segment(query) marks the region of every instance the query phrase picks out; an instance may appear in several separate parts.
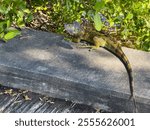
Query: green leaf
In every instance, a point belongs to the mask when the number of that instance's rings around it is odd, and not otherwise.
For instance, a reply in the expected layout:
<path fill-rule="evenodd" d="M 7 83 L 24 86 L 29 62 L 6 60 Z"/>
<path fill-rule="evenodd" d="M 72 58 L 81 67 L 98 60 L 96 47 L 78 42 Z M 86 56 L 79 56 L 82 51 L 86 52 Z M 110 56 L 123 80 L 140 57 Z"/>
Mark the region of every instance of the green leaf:
<path fill-rule="evenodd" d="M 133 14 L 132 13 L 128 13 L 127 17 L 125 18 L 128 19 L 129 19 L 129 20 L 133 18 Z"/>
<path fill-rule="evenodd" d="M 0 13 L 5 14 L 9 13 L 8 12 L 8 10 L 5 6 L 1 5 L 0 8 Z"/>
<path fill-rule="evenodd" d="M 99 31 L 102 29 L 103 25 L 101 19 L 100 20 L 100 16 L 97 12 L 94 16 L 94 25 L 96 30 Z"/>
<path fill-rule="evenodd" d="M 102 0 L 100 1 L 98 1 L 96 2 L 94 7 L 93 7 L 97 12 L 104 8 L 105 4 L 106 3 Z"/>
<path fill-rule="evenodd" d="M 149 21 L 145 19 L 146 25 L 149 29 L 150 27 L 150 19 Z"/>
<path fill-rule="evenodd" d="M 11 24 L 10 20 L 7 20 L 7 27 L 8 29 L 11 25 Z"/>
<path fill-rule="evenodd" d="M 15 37 L 16 36 L 21 34 L 21 32 L 17 30 L 12 30 L 10 31 L 4 35 L 4 40 L 7 41 Z"/>
<path fill-rule="evenodd" d="M 6 30 L 7 28 L 7 21 L 1 21 L 0 24 L 0 32 L 2 32 Z"/>
<path fill-rule="evenodd" d="M 27 22 L 31 22 L 33 19 L 33 15 L 31 14 L 29 14 L 27 18 L 24 20 Z"/>
<path fill-rule="evenodd" d="M 28 14 L 32 12 L 28 9 L 24 9 L 26 10 L 23 10 L 23 12 Z"/>
<path fill-rule="evenodd" d="M 109 21 L 110 27 L 114 26 L 114 22 L 113 19 L 110 19 Z"/>
<path fill-rule="evenodd" d="M 4 32 L 0 33 L 0 39 L 3 39 L 4 35 Z"/>

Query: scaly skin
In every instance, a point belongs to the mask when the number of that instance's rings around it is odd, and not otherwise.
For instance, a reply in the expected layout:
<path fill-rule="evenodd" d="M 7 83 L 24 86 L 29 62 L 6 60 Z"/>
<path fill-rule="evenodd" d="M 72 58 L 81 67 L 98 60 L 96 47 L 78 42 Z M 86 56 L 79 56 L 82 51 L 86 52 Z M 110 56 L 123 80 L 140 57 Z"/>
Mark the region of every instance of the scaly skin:
<path fill-rule="evenodd" d="M 120 44 L 113 42 L 113 40 L 109 40 L 111 39 L 107 37 L 103 34 L 100 34 L 99 32 L 87 30 L 84 30 L 84 31 L 77 33 L 74 35 L 72 35 L 73 39 L 72 37 L 73 42 L 76 42 L 85 41 L 92 44 L 92 45 L 83 46 L 79 46 L 80 48 L 84 48 L 97 49 L 100 47 L 102 47 L 108 51 L 113 54 L 118 58 L 120 59 L 120 60 L 124 65 L 128 74 L 129 79 L 130 91 L 131 94 L 130 99 L 133 98 L 134 105 L 135 109 L 135 112 L 137 112 L 137 108 L 135 99 L 134 95 L 134 91 L 133 87 L 134 87 L 133 77 L 132 70 L 130 63 L 128 59 L 122 50 Z"/>

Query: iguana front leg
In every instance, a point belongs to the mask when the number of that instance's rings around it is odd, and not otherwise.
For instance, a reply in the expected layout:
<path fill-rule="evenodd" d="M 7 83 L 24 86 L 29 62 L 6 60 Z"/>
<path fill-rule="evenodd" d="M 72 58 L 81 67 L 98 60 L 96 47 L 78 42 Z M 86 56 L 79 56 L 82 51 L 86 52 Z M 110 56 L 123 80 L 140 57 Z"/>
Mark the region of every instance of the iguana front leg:
<path fill-rule="evenodd" d="M 106 45 L 107 44 L 105 40 L 103 38 L 96 36 L 94 36 L 93 39 L 90 40 L 94 42 L 91 43 L 94 45 L 80 45 L 77 47 L 82 48 L 90 48 L 90 50 L 95 50 L 99 48 L 100 47 L 102 47 Z M 97 39 L 98 39 L 98 40 L 97 41 Z M 87 42 L 88 42 L 88 41 L 87 40 Z"/>

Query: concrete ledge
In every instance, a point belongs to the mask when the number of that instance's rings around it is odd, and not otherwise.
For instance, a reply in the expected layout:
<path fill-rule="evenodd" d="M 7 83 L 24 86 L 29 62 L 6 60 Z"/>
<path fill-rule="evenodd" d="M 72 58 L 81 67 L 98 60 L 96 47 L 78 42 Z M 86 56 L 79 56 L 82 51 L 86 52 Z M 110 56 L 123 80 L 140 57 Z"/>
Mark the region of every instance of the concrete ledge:
<path fill-rule="evenodd" d="M 91 105 L 97 108 L 101 108 L 111 112 L 132 112 L 134 107 L 132 101 L 129 101 L 128 99 L 130 95 L 129 89 L 128 78 L 126 71 L 122 63 L 114 56 L 112 54 L 101 48 L 95 51 L 90 52 L 86 49 L 77 49 L 76 44 L 67 42 L 64 40 L 62 36 L 51 33 L 26 29 L 22 31 L 22 36 L 16 38 L 12 40 L 7 43 L 0 42 L 0 83 L 6 86 L 17 88 L 30 90 L 30 91 L 46 95 L 53 97 L 64 99 L 80 103 Z M 124 48 L 124 51 L 128 57 L 133 67 L 134 75 L 135 89 L 136 99 L 138 103 L 138 108 L 139 112 L 150 112 L 150 59 L 149 61 L 150 53 Z"/>

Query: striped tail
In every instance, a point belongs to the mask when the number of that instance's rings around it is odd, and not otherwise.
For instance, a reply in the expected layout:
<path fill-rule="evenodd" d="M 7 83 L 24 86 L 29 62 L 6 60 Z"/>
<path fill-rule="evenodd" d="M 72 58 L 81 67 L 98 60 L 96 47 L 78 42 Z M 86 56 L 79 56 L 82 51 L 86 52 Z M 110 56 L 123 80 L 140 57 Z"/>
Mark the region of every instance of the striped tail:
<path fill-rule="evenodd" d="M 137 107 L 135 98 L 134 93 L 134 88 L 133 90 L 134 85 L 133 78 L 132 69 L 130 63 L 128 59 L 124 53 L 119 45 L 117 47 L 112 45 L 113 44 L 108 44 L 103 47 L 103 48 L 115 55 L 116 57 L 120 59 L 120 61 L 124 64 L 124 68 L 125 67 L 128 74 L 130 89 L 130 91 L 131 95 L 129 99 L 133 99 L 134 106 L 135 108 L 135 112 L 137 112 Z"/>

